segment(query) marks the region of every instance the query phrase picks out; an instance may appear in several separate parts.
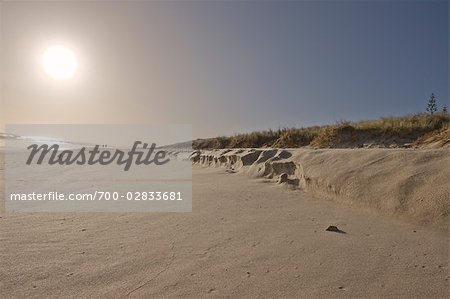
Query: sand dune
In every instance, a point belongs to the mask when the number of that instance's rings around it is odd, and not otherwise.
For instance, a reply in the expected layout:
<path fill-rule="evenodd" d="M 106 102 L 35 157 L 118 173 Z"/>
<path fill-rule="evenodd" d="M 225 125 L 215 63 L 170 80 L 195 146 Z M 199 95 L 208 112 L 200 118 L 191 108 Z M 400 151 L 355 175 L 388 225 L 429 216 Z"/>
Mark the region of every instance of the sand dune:
<path fill-rule="evenodd" d="M 212 166 L 222 166 L 235 171 L 241 171 L 255 177 L 264 177 L 282 183 L 290 184 L 300 189 L 353 205 L 377 210 L 390 215 L 401 217 L 418 224 L 429 225 L 443 229 L 447 229 L 450 210 L 450 152 L 445 149 L 433 150 L 385 149 L 341 149 L 323 150 L 301 149 L 229 149 L 197 152 L 193 156 L 194 163 Z"/>

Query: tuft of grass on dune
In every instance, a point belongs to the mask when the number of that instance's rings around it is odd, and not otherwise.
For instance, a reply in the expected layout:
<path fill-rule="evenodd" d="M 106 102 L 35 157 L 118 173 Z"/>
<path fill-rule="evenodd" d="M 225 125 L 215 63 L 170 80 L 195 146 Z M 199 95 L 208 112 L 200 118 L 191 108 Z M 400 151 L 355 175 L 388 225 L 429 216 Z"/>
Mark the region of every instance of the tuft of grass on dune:
<path fill-rule="evenodd" d="M 419 114 L 401 117 L 387 117 L 375 120 L 370 120 L 355 122 L 342 121 L 332 125 L 318 126 L 302 128 L 286 128 L 274 130 L 261 131 L 235 135 L 193 140 L 193 149 L 251 148 L 262 148 L 266 147 L 285 148 L 293 148 L 305 146 L 312 146 L 318 148 L 341 148 L 364 147 L 406 147 L 422 145 L 428 142 L 437 142 L 443 138 L 448 138 L 450 127 L 450 115 L 446 113 L 437 113 L 432 115 L 426 114 Z M 442 143 L 447 144 L 447 140 Z"/>

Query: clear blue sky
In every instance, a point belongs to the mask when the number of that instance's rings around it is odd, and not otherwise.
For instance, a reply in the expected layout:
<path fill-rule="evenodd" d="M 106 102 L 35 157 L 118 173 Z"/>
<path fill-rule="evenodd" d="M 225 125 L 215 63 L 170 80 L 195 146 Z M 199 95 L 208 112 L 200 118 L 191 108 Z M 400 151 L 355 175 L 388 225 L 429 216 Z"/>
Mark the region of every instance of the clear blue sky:
<path fill-rule="evenodd" d="M 217 94 L 235 89 L 235 97 L 220 99 L 226 103 L 224 110 L 246 126 L 245 115 L 250 115 L 249 127 L 253 129 L 279 126 L 294 126 L 327 123 L 342 119 L 356 120 L 384 116 L 423 112 L 426 106 L 427 97 L 434 91 L 441 105 L 449 100 L 449 1 L 323 1 L 315 2 L 299 1 L 278 3 L 226 3 L 210 5 L 190 5 L 187 13 L 197 20 L 192 33 L 200 40 L 202 35 L 215 36 L 204 40 L 197 45 L 198 56 L 206 60 L 217 85 Z"/>
<path fill-rule="evenodd" d="M 341 120 L 356 120 L 414 113 L 425 111 L 427 98 L 434 92 L 441 107 L 449 98 L 449 1 L 321 1 L 243 2 L 239 1 L 205 2 L 80 2 L 76 3 L 36 2 L 6 2 L 2 4 L 2 45 L 4 64 L 4 115 L 6 122 L 49 123 L 144 122 L 193 123 L 194 137 L 205 137 L 272 128 L 332 123 Z M 77 49 L 80 57 L 80 73 L 76 83 L 64 83 L 63 87 L 43 80 L 26 65 L 37 48 L 53 37 L 61 38 Z"/>

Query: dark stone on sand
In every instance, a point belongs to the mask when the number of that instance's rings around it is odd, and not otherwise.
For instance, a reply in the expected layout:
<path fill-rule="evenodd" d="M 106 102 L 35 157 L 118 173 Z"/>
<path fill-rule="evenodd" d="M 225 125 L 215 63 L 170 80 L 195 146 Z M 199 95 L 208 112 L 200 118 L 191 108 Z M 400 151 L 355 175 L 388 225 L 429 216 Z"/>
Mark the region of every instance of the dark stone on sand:
<path fill-rule="evenodd" d="M 334 232 L 341 233 L 345 234 L 346 232 L 341 230 L 336 226 L 330 226 L 325 230 L 328 231 Z"/>

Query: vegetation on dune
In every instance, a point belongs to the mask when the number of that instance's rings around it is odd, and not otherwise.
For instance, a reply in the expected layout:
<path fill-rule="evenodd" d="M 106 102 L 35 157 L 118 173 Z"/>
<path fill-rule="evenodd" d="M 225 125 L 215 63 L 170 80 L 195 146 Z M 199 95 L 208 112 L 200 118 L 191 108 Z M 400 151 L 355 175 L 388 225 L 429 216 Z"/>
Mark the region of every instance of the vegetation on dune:
<path fill-rule="evenodd" d="M 437 112 L 437 101 L 435 96 L 433 92 L 428 100 L 428 104 L 426 110 L 428 112 L 432 115 L 433 113 Z"/>
<path fill-rule="evenodd" d="M 437 140 L 441 138 L 448 138 L 450 127 L 450 115 L 445 112 L 436 112 L 432 114 L 420 114 L 402 117 L 389 117 L 376 120 L 353 122 L 342 121 L 333 125 L 319 126 L 303 128 L 287 128 L 241 134 L 227 137 L 223 136 L 214 138 L 193 140 L 193 149 L 245 148 L 259 148 L 263 147 L 292 148 L 307 146 L 322 148 L 339 148 L 371 146 L 380 146 L 385 147 L 396 146 L 412 146 L 420 144 L 425 140 Z"/>

